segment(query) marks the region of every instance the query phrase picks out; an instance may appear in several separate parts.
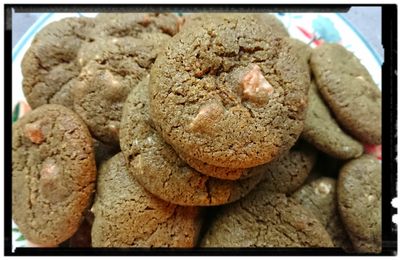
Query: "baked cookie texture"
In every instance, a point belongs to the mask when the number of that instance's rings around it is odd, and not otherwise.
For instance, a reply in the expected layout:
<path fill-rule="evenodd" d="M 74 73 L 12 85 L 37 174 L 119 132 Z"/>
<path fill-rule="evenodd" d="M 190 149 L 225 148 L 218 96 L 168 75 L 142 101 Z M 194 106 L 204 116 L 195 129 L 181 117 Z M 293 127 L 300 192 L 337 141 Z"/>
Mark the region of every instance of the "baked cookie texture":
<path fill-rule="evenodd" d="M 328 234 L 323 226 L 312 213 L 303 207 L 296 201 L 280 193 L 270 193 L 258 188 L 241 200 L 231 204 L 226 205 L 216 216 L 201 242 L 201 247 L 305 247 L 332 247 L 332 242 Z"/>
<path fill-rule="evenodd" d="M 353 247 L 341 220 L 338 210 L 337 203 L 336 180 L 329 177 L 321 177 L 308 184 L 303 186 L 293 194 L 291 197 L 295 199 L 304 207 L 310 210 L 319 220 L 323 224 L 331 238 L 334 246 L 339 247 L 348 252 L 354 252 Z"/>
<path fill-rule="evenodd" d="M 356 252 L 360 252 L 377 253 L 381 252 L 382 244 L 382 219 L 381 212 L 382 206 L 381 197 L 382 193 L 381 188 L 381 173 L 382 175 L 381 163 L 373 156 L 367 154 L 346 163 L 340 171 L 337 187 L 339 212 L 342 220 L 353 244 Z"/>
<path fill-rule="evenodd" d="M 310 66 L 309 65 L 311 55 L 313 48 L 309 45 L 297 39 L 288 37 L 287 39 L 290 43 L 295 53 L 299 58 L 302 66 L 306 69 L 309 81 L 310 80 L 311 80 L 312 75 Z"/>
<path fill-rule="evenodd" d="M 197 171 L 205 175 L 216 178 L 224 180 L 235 180 L 248 178 L 255 175 L 256 171 L 252 171 L 251 168 L 233 168 L 219 167 L 214 165 L 208 164 L 182 152 L 183 151 L 177 151 L 177 153 L 181 159 L 185 161 L 188 165 Z"/>
<path fill-rule="evenodd" d="M 86 126 L 79 116 L 67 108 L 59 105 L 50 104 L 42 106 L 28 113 L 13 125 L 12 138 L 12 217 L 26 238 L 34 243 L 46 246 L 56 246 L 73 235 L 79 227 L 84 210 L 90 202 L 90 197 L 94 190 L 96 175 L 96 168 L 91 135 Z"/>
<path fill-rule="evenodd" d="M 183 22 L 182 23 L 181 30 L 185 30 L 188 27 L 194 27 L 199 26 L 198 23 L 202 23 L 215 22 L 216 19 L 224 20 L 225 19 L 230 19 L 230 17 L 243 17 L 247 16 L 258 20 L 260 25 L 269 28 L 267 29 L 277 36 L 282 37 L 289 37 L 289 34 L 284 25 L 274 15 L 265 13 L 206 13 L 191 13 L 193 14 L 186 15 L 182 17 Z"/>
<path fill-rule="evenodd" d="M 102 38 L 106 36 L 119 37 L 131 36 L 132 37 L 137 38 L 143 33 L 152 33 L 156 32 L 166 34 L 172 36 L 176 34 L 179 31 L 182 21 L 179 17 L 172 13 L 100 13 L 95 17 L 96 29 L 92 31 L 94 37 Z"/>
<path fill-rule="evenodd" d="M 71 94 L 71 88 L 79 74 L 81 67 L 77 59 L 78 50 L 83 43 L 93 41 L 93 39 L 90 35 L 90 31 L 94 28 L 95 24 L 92 18 L 66 18 L 59 21 L 53 22 L 43 28 L 35 37 L 30 47 L 24 56 L 21 65 L 23 77 L 22 87 L 27 101 L 33 109 L 48 103 L 56 104 L 60 104 L 70 108 L 73 108 L 73 98 Z"/>
<path fill-rule="evenodd" d="M 366 69 L 356 56 L 339 44 L 328 44 L 326 43 L 314 49 L 311 56 L 310 64 L 319 90 L 322 96 L 335 116 L 336 120 L 352 135 L 359 141 L 370 144 L 380 144 L 382 123 L 381 112 L 381 92 Z"/>
<path fill-rule="evenodd" d="M 264 168 L 265 170 L 262 177 L 262 181 L 258 185 L 258 189 L 262 189 L 267 191 L 281 193 L 290 194 L 292 193 L 302 186 L 310 173 L 317 159 L 317 153 L 314 148 L 303 143 L 298 143 L 288 152 L 272 162 L 266 164 Z"/>
<path fill-rule="evenodd" d="M 98 39 L 94 42 L 82 46 L 79 56 L 79 60 L 84 66 L 79 76 L 73 89 L 74 103 L 74 110 L 79 113 L 88 126 L 92 134 L 101 141 L 107 144 L 118 146 L 119 142 L 119 128 L 123 105 L 128 94 L 148 73 L 164 42 L 169 40 L 170 36 L 159 33 L 153 33 L 144 35 L 139 39 L 128 37 L 119 38 L 109 37 L 102 39 Z"/>
<path fill-rule="evenodd" d="M 325 104 L 322 98 L 321 98 L 315 82 L 312 82 L 309 92 L 309 99 L 306 115 L 304 129 L 301 135 L 301 137 L 316 147 L 321 151 L 333 157 L 344 160 L 362 156 L 364 148 L 361 143 L 356 140 L 343 131 L 337 123 L 335 119 L 331 114 L 330 110 Z"/>
<path fill-rule="evenodd" d="M 95 216 L 91 232 L 92 236 L 92 247 L 194 247 L 196 243 L 199 229 L 201 224 L 200 211 L 198 207 L 182 207 L 161 200 L 147 192 L 133 177 L 128 171 L 123 154 L 119 153 L 106 162 L 100 167 L 97 184 L 96 198 L 92 210 Z"/>
<path fill-rule="evenodd" d="M 291 44 L 284 38 L 275 37 L 254 18 L 246 17 L 233 17 L 222 22 L 211 22 L 191 29 L 183 30 L 174 37 L 159 56 L 151 70 L 150 83 L 150 112 L 157 130 L 167 142 L 177 150 L 190 155 L 199 160 L 215 166 L 233 168 L 247 168 L 267 163 L 289 149 L 295 142 L 302 131 L 309 84 L 308 76 L 306 70 L 294 53 Z"/>
<path fill-rule="evenodd" d="M 162 199 L 179 205 L 202 206 L 219 205 L 228 203 L 239 199 L 251 191 L 261 179 L 262 169 L 253 169 L 252 177 L 235 181 L 223 180 L 210 177 L 202 174 L 189 167 L 161 137 L 155 129 L 149 114 L 148 83 L 150 78 L 146 78 L 131 92 L 126 101 L 123 112 L 121 123 L 121 149 L 126 159 L 130 173 L 134 176 L 140 184 L 153 194 Z"/>

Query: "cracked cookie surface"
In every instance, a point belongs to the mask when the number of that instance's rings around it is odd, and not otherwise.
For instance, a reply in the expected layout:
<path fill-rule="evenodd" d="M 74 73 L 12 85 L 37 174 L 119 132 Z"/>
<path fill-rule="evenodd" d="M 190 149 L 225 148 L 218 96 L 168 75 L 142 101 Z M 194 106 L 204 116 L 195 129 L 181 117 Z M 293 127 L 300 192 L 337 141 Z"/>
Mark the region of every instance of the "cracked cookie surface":
<path fill-rule="evenodd" d="M 325 104 L 322 98 L 321 98 L 315 82 L 312 82 L 309 92 L 309 104 L 307 108 L 305 123 L 303 132 L 300 136 L 313 145 L 321 151 L 333 157 L 344 160 L 359 157 L 363 152 L 363 145 L 342 130 L 331 113 L 329 109 Z"/>
<path fill-rule="evenodd" d="M 84 66 L 73 88 L 74 100 L 74 110 L 79 113 L 88 126 L 92 134 L 101 141 L 107 144 L 118 146 L 119 140 L 120 121 L 122 112 L 123 105 L 128 94 L 148 73 L 162 46 L 171 37 L 160 33 L 142 34 L 141 39 L 129 37 L 118 38 L 112 37 L 106 37 L 103 39 L 98 39 L 94 42 L 83 45 L 79 54 L 79 60 Z"/>
<path fill-rule="evenodd" d="M 194 247 L 196 243 L 201 223 L 199 208 L 195 207 L 184 207 L 175 205 L 162 200 L 147 192 L 135 179 L 128 171 L 128 166 L 122 153 L 119 153 L 103 164 L 100 168 L 98 178 L 96 197 L 92 210 L 94 214 L 94 220 L 92 228 L 92 247 Z"/>
<path fill-rule="evenodd" d="M 271 32 L 277 36 L 282 37 L 289 37 L 289 33 L 287 31 L 285 27 L 279 19 L 277 19 L 274 15 L 265 13 L 206 13 L 195 13 L 187 15 L 181 17 L 183 22 L 181 30 L 185 30 L 188 27 L 195 26 L 193 27 L 199 26 L 197 23 L 215 22 L 216 19 L 224 19 L 224 18 L 228 19 L 233 16 L 250 16 L 258 20 L 262 26 L 268 27 Z"/>
<path fill-rule="evenodd" d="M 297 144 L 288 152 L 279 158 L 265 165 L 265 171 L 263 175 L 262 180 L 257 186 L 259 189 L 263 189 L 267 191 L 289 194 L 300 188 L 307 178 L 316 161 L 317 153 L 314 148 L 304 144 Z"/>
<path fill-rule="evenodd" d="M 72 111 L 62 106 L 53 104 L 42 106 L 28 113 L 13 125 L 12 138 L 12 209 L 13 219 L 27 239 L 35 243 L 48 246 L 55 246 L 72 236 L 79 227 L 84 210 L 87 206 L 94 188 L 96 175 L 96 168 L 92 142 L 92 138 L 84 122 Z"/>
<path fill-rule="evenodd" d="M 382 246 L 382 218 L 381 214 L 382 204 L 381 197 L 382 193 L 381 188 L 381 177 L 382 171 L 380 161 L 373 156 L 369 155 L 364 155 L 346 163 L 340 170 L 337 187 L 339 212 L 342 220 L 355 248 L 356 252 L 371 252 L 380 253 Z"/>
<path fill-rule="evenodd" d="M 148 78 L 141 82 L 135 90 L 131 92 L 126 101 L 121 122 L 121 149 L 129 165 L 129 170 L 141 184 L 152 193 L 166 201 L 181 205 L 196 205 L 201 206 L 225 204 L 239 199 L 250 191 L 261 180 L 261 174 L 255 173 L 253 177 L 241 180 L 233 181 L 216 179 L 202 174 L 189 167 L 161 137 L 155 129 L 149 114 L 148 87 Z M 252 171 L 261 171 L 258 169 L 252 169 Z"/>
<path fill-rule="evenodd" d="M 284 38 L 274 37 L 271 32 L 259 25 L 258 19 L 245 16 L 227 18 L 222 22 L 216 21 L 180 31 L 171 41 L 157 59 L 151 71 L 150 84 L 150 111 L 156 127 L 166 141 L 178 150 L 211 165 L 230 168 L 247 168 L 267 163 L 289 149 L 294 144 L 302 130 L 309 84 L 307 70 L 294 52 L 292 44 Z"/>
<path fill-rule="evenodd" d="M 303 206 L 311 211 L 320 221 L 325 227 L 332 240 L 334 246 L 342 248 L 347 252 L 352 252 L 353 248 L 352 244 L 348 236 L 340 217 L 337 205 L 337 197 L 336 180 L 329 177 L 320 177 L 296 191 L 291 197 L 295 199 Z"/>
<path fill-rule="evenodd" d="M 328 234 L 323 226 L 316 218 L 313 214 L 303 207 L 296 201 L 280 193 L 270 193 L 262 189 L 257 189 L 241 200 L 224 206 L 212 222 L 207 232 L 202 239 L 200 247 L 310 247 L 332 247 L 332 242 Z"/>
<path fill-rule="evenodd" d="M 315 77 L 318 88 L 322 96 L 332 111 L 339 124 L 343 126 L 347 131 L 359 141 L 370 144 L 381 144 L 381 124 L 382 118 L 381 101 L 381 92 L 375 83 L 367 70 L 356 56 L 339 44 L 323 44 L 313 50 L 310 62 L 313 73 Z"/>
<path fill-rule="evenodd" d="M 73 99 L 71 90 L 76 78 L 79 74 L 81 67 L 76 58 L 82 43 L 94 40 L 89 36 L 90 32 L 94 27 L 94 22 L 92 18 L 67 18 L 51 23 L 42 29 L 35 37 L 30 47 L 23 58 L 21 66 L 23 77 L 23 90 L 26 98 L 30 106 L 34 108 L 44 104 L 60 104 L 70 108 L 73 108 Z"/>
<path fill-rule="evenodd" d="M 100 13 L 95 17 L 96 29 L 92 31 L 94 37 L 99 37 L 99 38 L 111 36 L 114 37 L 124 37 L 128 36 L 136 38 L 143 33 L 162 33 L 171 36 L 175 35 L 180 28 L 182 20 L 173 13 Z"/>

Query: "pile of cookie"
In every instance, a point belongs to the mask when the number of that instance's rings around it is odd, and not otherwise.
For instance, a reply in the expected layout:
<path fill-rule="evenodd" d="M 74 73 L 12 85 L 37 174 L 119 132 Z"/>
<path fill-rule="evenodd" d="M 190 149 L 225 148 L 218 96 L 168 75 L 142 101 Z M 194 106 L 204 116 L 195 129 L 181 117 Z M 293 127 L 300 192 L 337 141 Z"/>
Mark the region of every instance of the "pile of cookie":
<path fill-rule="evenodd" d="M 27 239 L 41 246 L 149 247 L 335 247 L 350 252 L 381 252 L 381 163 L 373 156 L 365 154 L 363 144 L 381 144 L 381 93 L 368 72 L 354 55 L 338 44 L 324 44 L 314 49 L 290 36 L 284 27 L 272 14 L 206 13 L 189 14 L 181 17 L 168 13 L 104 13 L 92 18 L 68 18 L 49 24 L 37 34 L 22 62 L 23 90 L 32 110 L 13 125 L 12 205 L 13 219 Z"/>

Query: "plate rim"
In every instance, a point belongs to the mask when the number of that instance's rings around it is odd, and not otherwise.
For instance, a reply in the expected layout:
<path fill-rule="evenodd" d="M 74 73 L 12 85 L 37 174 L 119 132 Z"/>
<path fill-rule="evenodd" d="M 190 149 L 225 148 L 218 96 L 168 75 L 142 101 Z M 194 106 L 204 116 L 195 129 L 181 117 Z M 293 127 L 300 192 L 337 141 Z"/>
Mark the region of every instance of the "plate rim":
<path fill-rule="evenodd" d="M 383 58 L 375 49 L 367 40 L 365 36 L 351 23 L 349 19 L 344 16 L 344 15 L 340 13 L 336 13 L 337 16 L 342 19 L 343 22 L 360 38 L 363 43 L 372 54 L 380 66 L 383 64 Z"/>

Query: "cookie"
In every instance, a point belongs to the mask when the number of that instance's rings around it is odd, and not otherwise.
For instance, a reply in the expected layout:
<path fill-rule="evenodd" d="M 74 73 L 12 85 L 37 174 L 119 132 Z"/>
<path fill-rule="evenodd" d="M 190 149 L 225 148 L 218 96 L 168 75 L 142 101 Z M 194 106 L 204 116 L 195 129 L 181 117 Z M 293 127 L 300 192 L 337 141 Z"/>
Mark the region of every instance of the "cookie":
<path fill-rule="evenodd" d="M 217 216 L 216 216 L 201 242 L 201 247 L 332 247 L 332 242 L 326 230 L 313 214 L 303 207 L 293 199 L 279 193 L 270 193 L 261 189 L 257 189 L 241 200 L 231 204 L 226 205 Z"/>
<path fill-rule="evenodd" d="M 199 208 L 195 207 L 183 207 L 172 204 L 159 199 L 147 192 L 133 177 L 128 171 L 123 154 L 119 153 L 103 164 L 100 168 L 98 177 L 96 197 L 92 210 L 95 216 L 92 228 L 92 247 L 194 247 L 196 243 L 198 233 L 201 223 Z"/>
<path fill-rule="evenodd" d="M 322 99 L 314 82 L 312 82 L 309 92 L 309 104 L 307 108 L 306 118 L 303 132 L 302 132 L 301 137 L 313 145 L 321 151 L 333 157 L 344 160 L 359 157 L 363 152 L 363 148 L 362 144 L 344 132 L 336 122 L 329 110 Z"/>
<path fill-rule="evenodd" d="M 381 252 L 382 242 L 382 235 L 381 210 L 382 206 L 381 197 L 381 170 L 381 164 L 374 156 L 368 155 L 364 155 L 360 157 L 352 160 L 345 164 L 340 171 L 338 180 L 337 189 L 339 213 L 356 251 L 361 252 L 377 253 Z"/>
<path fill-rule="evenodd" d="M 86 123 L 95 138 L 107 144 L 111 145 L 118 146 L 119 142 L 119 126 L 122 112 L 122 108 L 126 98 L 130 91 L 138 84 L 140 80 L 148 74 L 153 63 L 156 58 L 158 53 L 164 42 L 168 40 L 170 36 L 159 33 L 147 34 L 140 39 L 136 39 L 131 37 L 118 38 L 106 37 L 90 44 L 83 46 L 81 51 L 80 62 L 85 65 L 82 70 L 73 89 L 74 97 L 74 109 L 82 118 Z"/>
<path fill-rule="evenodd" d="M 268 191 L 289 194 L 295 191 L 304 183 L 315 163 L 317 154 L 313 148 L 303 144 L 298 144 L 287 153 L 276 160 L 266 165 L 262 181 L 258 184 L 258 188 Z"/>
<path fill-rule="evenodd" d="M 34 243 L 49 246 L 55 246 L 72 236 L 79 227 L 83 212 L 88 204 L 95 185 L 96 169 L 92 140 L 89 132 L 83 121 L 74 112 L 60 105 L 51 104 L 42 106 L 26 114 L 13 125 L 12 136 L 12 215 L 21 232 L 26 238 Z"/>
<path fill-rule="evenodd" d="M 177 33 L 182 23 L 181 19 L 174 14 L 170 13 L 100 13 L 95 17 L 96 29 L 93 31 L 94 37 L 102 38 L 107 36 L 118 37 L 124 37 L 129 36 L 137 38 L 143 33 L 151 33 L 158 32 L 172 36 Z"/>
<path fill-rule="evenodd" d="M 35 37 L 30 47 L 25 54 L 22 61 L 21 66 L 23 77 L 23 91 L 28 102 L 32 108 L 36 108 L 44 104 L 60 104 L 70 108 L 73 108 L 73 100 L 71 92 L 71 88 L 76 78 L 79 74 L 81 68 L 76 58 L 79 49 L 83 42 L 93 41 L 89 36 L 91 31 L 94 27 L 93 19 L 81 17 L 79 18 L 66 18 L 59 21 L 53 22 L 43 28 Z"/>
<path fill-rule="evenodd" d="M 321 177 L 308 184 L 303 186 L 292 195 L 291 197 L 295 199 L 304 207 L 310 210 L 319 220 L 325 227 L 332 240 L 334 247 L 338 247 L 343 249 L 347 252 L 353 251 L 352 244 L 347 234 L 339 215 L 337 204 L 336 179 L 326 177 Z"/>
<path fill-rule="evenodd" d="M 339 44 L 323 44 L 313 50 L 310 62 L 317 85 L 320 92 L 335 116 L 336 120 L 352 135 L 360 141 L 369 144 L 381 144 L 381 92 L 366 69 L 360 62 L 356 56 Z"/>
<path fill-rule="evenodd" d="M 261 180 L 261 174 L 255 174 L 250 178 L 235 181 L 221 180 L 204 175 L 190 168 L 162 138 L 154 128 L 149 114 L 148 85 L 148 77 L 140 83 L 130 94 L 127 99 L 124 108 L 121 123 L 121 149 L 129 165 L 129 170 L 135 177 L 140 184 L 153 194 L 166 201 L 180 205 L 199 206 L 205 206 L 225 204 L 239 199 L 248 193 Z M 254 168 L 252 171 L 261 171 Z"/>
<path fill-rule="evenodd" d="M 253 176 L 252 173 L 255 173 L 255 171 L 251 171 L 251 169 L 247 168 L 237 168 L 239 169 L 220 167 L 212 165 L 206 163 L 191 157 L 190 155 L 187 155 L 180 151 L 177 151 L 177 153 L 180 157 L 182 159 L 191 167 L 197 171 L 208 176 L 213 177 L 220 179 L 230 180 L 234 180 L 247 178 Z"/>
<path fill-rule="evenodd" d="M 258 24 L 258 19 L 246 16 L 227 19 L 222 23 L 212 22 L 182 31 L 173 37 L 170 42 L 157 59 L 151 71 L 150 84 L 150 100 L 151 116 L 157 129 L 165 140 L 177 150 L 208 164 L 230 168 L 247 168 L 267 163 L 289 149 L 295 142 L 302 131 L 309 84 L 306 70 L 293 52 L 291 44 L 284 38 L 276 38 L 266 29 Z"/>

